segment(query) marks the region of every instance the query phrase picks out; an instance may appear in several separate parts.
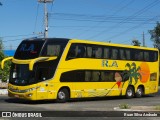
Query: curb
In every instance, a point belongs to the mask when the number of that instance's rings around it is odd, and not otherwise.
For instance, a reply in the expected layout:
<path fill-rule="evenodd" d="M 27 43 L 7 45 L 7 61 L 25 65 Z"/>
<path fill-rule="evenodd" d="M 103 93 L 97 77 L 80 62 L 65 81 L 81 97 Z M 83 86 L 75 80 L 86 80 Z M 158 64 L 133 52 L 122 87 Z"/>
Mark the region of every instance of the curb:
<path fill-rule="evenodd" d="M 133 106 L 129 109 L 121 109 L 118 107 L 114 107 L 114 109 L 113 107 L 114 111 L 160 111 L 160 110 L 156 110 L 155 107 L 156 106 Z"/>
<path fill-rule="evenodd" d="M 114 109 L 113 107 L 114 111 L 142 111 L 144 110 L 139 110 L 127 109 L 121 109 L 118 107 L 114 107 Z"/>

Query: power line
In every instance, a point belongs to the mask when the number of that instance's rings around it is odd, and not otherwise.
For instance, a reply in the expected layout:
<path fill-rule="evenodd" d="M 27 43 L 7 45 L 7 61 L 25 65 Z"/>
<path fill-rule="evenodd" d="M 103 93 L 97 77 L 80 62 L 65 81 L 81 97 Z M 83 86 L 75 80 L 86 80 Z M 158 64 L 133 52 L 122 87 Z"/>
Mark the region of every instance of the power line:
<path fill-rule="evenodd" d="M 113 13 L 112 15 L 113 16 L 117 14 L 128 6 L 132 4 L 134 0 L 129 1 L 129 2 Z M 89 29 L 86 30 L 89 31 L 94 28 L 95 26 L 101 25 L 103 22 L 100 22 L 99 23 L 89 28 Z M 80 33 L 78 36 L 80 36 L 81 35 L 84 34 L 84 33 Z M 108 17 L 106 17 L 104 20 L 108 19 Z M 123 2 L 123 1 L 122 2 Z M 121 4 L 121 3 L 120 4 Z M 85 33 L 86 33 L 86 32 Z"/>
<path fill-rule="evenodd" d="M 75 28 L 79 29 L 77 28 L 88 28 L 90 26 L 85 25 L 87 26 L 62 26 L 54 25 L 49 27 L 53 28 L 52 27 L 60 29 L 62 29 L 66 28 L 66 29 L 70 28 L 74 29 Z M 107 26 L 96 26 L 96 28 L 105 28 L 109 26 Z M 127 27 L 128 28 L 130 26 L 122 26 L 118 28 L 126 28 Z M 149 28 L 147 27 L 142 27 L 145 28 Z M 148 24 L 148 23 L 147 22 L 147 24 Z M 154 22 L 154 24 L 155 24 L 155 23 Z M 115 33 L 115 32 L 114 31 L 114 33 Z"/>
<path fill-rule="evenodd" d="M 2 42 L 6 42 L 15 41 L 19 41 L 24 39 L 13 39 L 11 40 L 5 40 Z"/>
<path fill-rule="evenodd" d="M 144 26 L 142 25 L 147 24 L 147 22 L 155 20 L 157 17 L 156 15 L 155 17 L 151 17 L 153 18 L 147 20 L 144 22 L 137 25 L 126 30 L 121 32 L 116 35 L 114 35 L 108 38 L 108 39 L 112 39 L 120 36 L 127 33 L 132 31 L 138 28 L 139 27 Z M 159 14 L 159 16 L 160 16 L 160 15 Z M 104 41 L 104 40 L 103 39 L 103 41 Z"/>
<path fill-rule="evenodd" d="M 146 6 L 142 9 L 138 11 L 132 15 L 126 18 L 120 22 L 115 25 L 110 27 L 105 30 L 101 31 L 101 32 L 94 35 L 88 38 L 90 38 L 90 39 L 103 34 L 107 32 L 105 31 L 109 31 L 110 32 L 114 29 L 125 23 L 126 21 L 134 18 L 139 15 L 140 15 L 145 12 L 149 10 L 151 8 L 158 4 L 160 1 L 156 0 L 155 1 Z"/>
<path fill-rule="evenodd" d="M 102 22 L 115 23 L 116 23 L 122 20 L 123 18 L 114 19 L 102 20 L 88 19 L 82 19 L 68 18 L 60 18 L 62 19 L 53 18 L 56 20 L 64 20 L 75 21 L 79 21 L 92 22 L 99 22 L 97 23 Z M 124 22 L 125 23 L 133 23 L 137 24 L 138 22 L 142 22 L 146 20 L 144 18 L 143 20 L 141 19 L 142 20 L 136 19 L 132 19 Z M 151 24 L 155 24 L 153 23 L 148 23 Z M 94 26 L 94 28 L 96 27 L 98 26 Z M 158 17 L 157 20 L 159 20 Z"/>
<path fill-rule="evenodd" d="M 19 38 L 17 39 L 13 39 L 3 40 L 3 42 L 8 42 L 15 41 L 19 41 L 24 39 L 26 38 Z M 33 38 L 42 36 L 43 35 L 40 35 L 32 37 Z"/>
<path fill-rule="evenodd" d="M 106 21 L 101 21 L 103 20 L 107 20 L 108 19 L 108 15 L 107 17 L 105 15 L 105 17 L 100 19 L 103 19 L 100 21 L 95 21 L 98 22 L 95 26 L 92 26 L 88 29 L 85 31 L 89 30 L 88 31 L 96 26 L 99 26 L 104 22 Z M 116 14 L 123 10 L 125 8 L 130 4 L 132 4 L 130 3 L 134 1 L 135 0 L 130 0 L 132 1 L 126 2 L 128 3 L 123 6 L 119 8 L 121 9 L 118 9 L 118 10 L 113 13 Z M 123 2 L 127 0 L 124 0 L 120 2 L 115 8 L 119 7 L 122 3 L 125 3 Z M 78 16 L 82 18 L 83 17 L 89 17 L 84 15 L 79 16 L 81 15 Z M 50 14 L 49 15 L 49 20 L 52 16 L 52 13 Z M 70 14 L 71 17 L 74 15 L 74 16 L 78 14 L 75 14 Z M 85 20 L 79 20 L 82 21 L 87 21 Z M 56 15 L 54 12 L 54 16 Z M 83 32 L 84 33 L 79 33 L 81 34 L 85 33 Z M 87 20 L 90 21 L 92 20 Z M 65 15 L 64 13 L 63 15 Z M 61 13 L 61 15 L 62 15 L 62 14 Z M 113 15 L 112 14 L 112 16 L 113 16 Z M 54 18 L 54 19 L 55 19 L 56 18 Z M 63 19 L 64 21 L 64 18 Z M 61 18 L 61 20 L 62 20 L 62 19 Z"/>
<path fill-rule="evenodd" d="M 32 34 L 20 35 L 8 36 L 3 36 L 0 38 L 7 38 L 14 37 L 18 37 L 29 36 L 34 35 L 33 32 Z"/>

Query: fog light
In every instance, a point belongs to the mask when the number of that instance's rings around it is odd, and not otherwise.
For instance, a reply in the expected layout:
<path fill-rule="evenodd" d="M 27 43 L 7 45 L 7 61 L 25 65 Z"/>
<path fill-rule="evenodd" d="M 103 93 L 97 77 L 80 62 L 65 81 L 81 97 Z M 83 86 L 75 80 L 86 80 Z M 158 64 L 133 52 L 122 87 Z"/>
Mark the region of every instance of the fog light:
<path fill-rule="evenodd" d="M 34 94 L 31 93 L 26 96 L 30 97 Z"/>

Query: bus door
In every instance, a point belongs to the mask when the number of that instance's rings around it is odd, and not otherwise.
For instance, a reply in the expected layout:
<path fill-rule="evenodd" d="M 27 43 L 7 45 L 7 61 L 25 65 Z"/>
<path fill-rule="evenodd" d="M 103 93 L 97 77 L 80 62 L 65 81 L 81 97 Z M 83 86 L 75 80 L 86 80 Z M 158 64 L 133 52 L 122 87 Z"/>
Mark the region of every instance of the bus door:
<path fill-rule="evenodd" d="M 37 85 L 37 100 L 46 99 L 48 98 L 48 94 L 49 86 L 48 78 L 49 74 L 48 76 L 49 72 L 49 69 L 46 67 L 37 67 L 37 72 L 36 77 L 38 82 Z"/>

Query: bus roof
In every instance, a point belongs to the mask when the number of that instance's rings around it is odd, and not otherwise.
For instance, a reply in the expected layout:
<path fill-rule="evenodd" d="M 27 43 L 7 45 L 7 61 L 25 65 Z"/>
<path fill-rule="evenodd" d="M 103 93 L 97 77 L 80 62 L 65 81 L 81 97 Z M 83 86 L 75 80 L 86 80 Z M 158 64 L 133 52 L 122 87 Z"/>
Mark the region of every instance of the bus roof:
<path fill-rule="evenodd" d="M 38 41 L 47 41 L 45 40 L 50 41 L 55 40 L 60 41 L 64 41 L 68 42 L 70 40 L 66 38 L 30 38 L 28 39 L 23 40 L 26 41 L 33 41 L 31 40 Z"/>
<path fill-rule="evenodd" d="M 62 38 L 29 38 L 31 39 L 26 39 L 23 41 L 31 41 L 29 40 L 33 41 L 31 40 L 38 41 L 47 41 L 45 40 L 50 41 L 54 40 L 59 41 L 63 41 L 68 42 L 68 41 L 72 43 L 80 43 L 91 44 L 109 46 L 123 47 L 127 48 L 142 49 L 151 50 L 158 51 L 158 49 L 157 48 L 153 48 L 140 46 L 136 46 L 123 44 L 119 44 L 106 42 L 102 42 L 87 40 L 74 39 Z"/>

